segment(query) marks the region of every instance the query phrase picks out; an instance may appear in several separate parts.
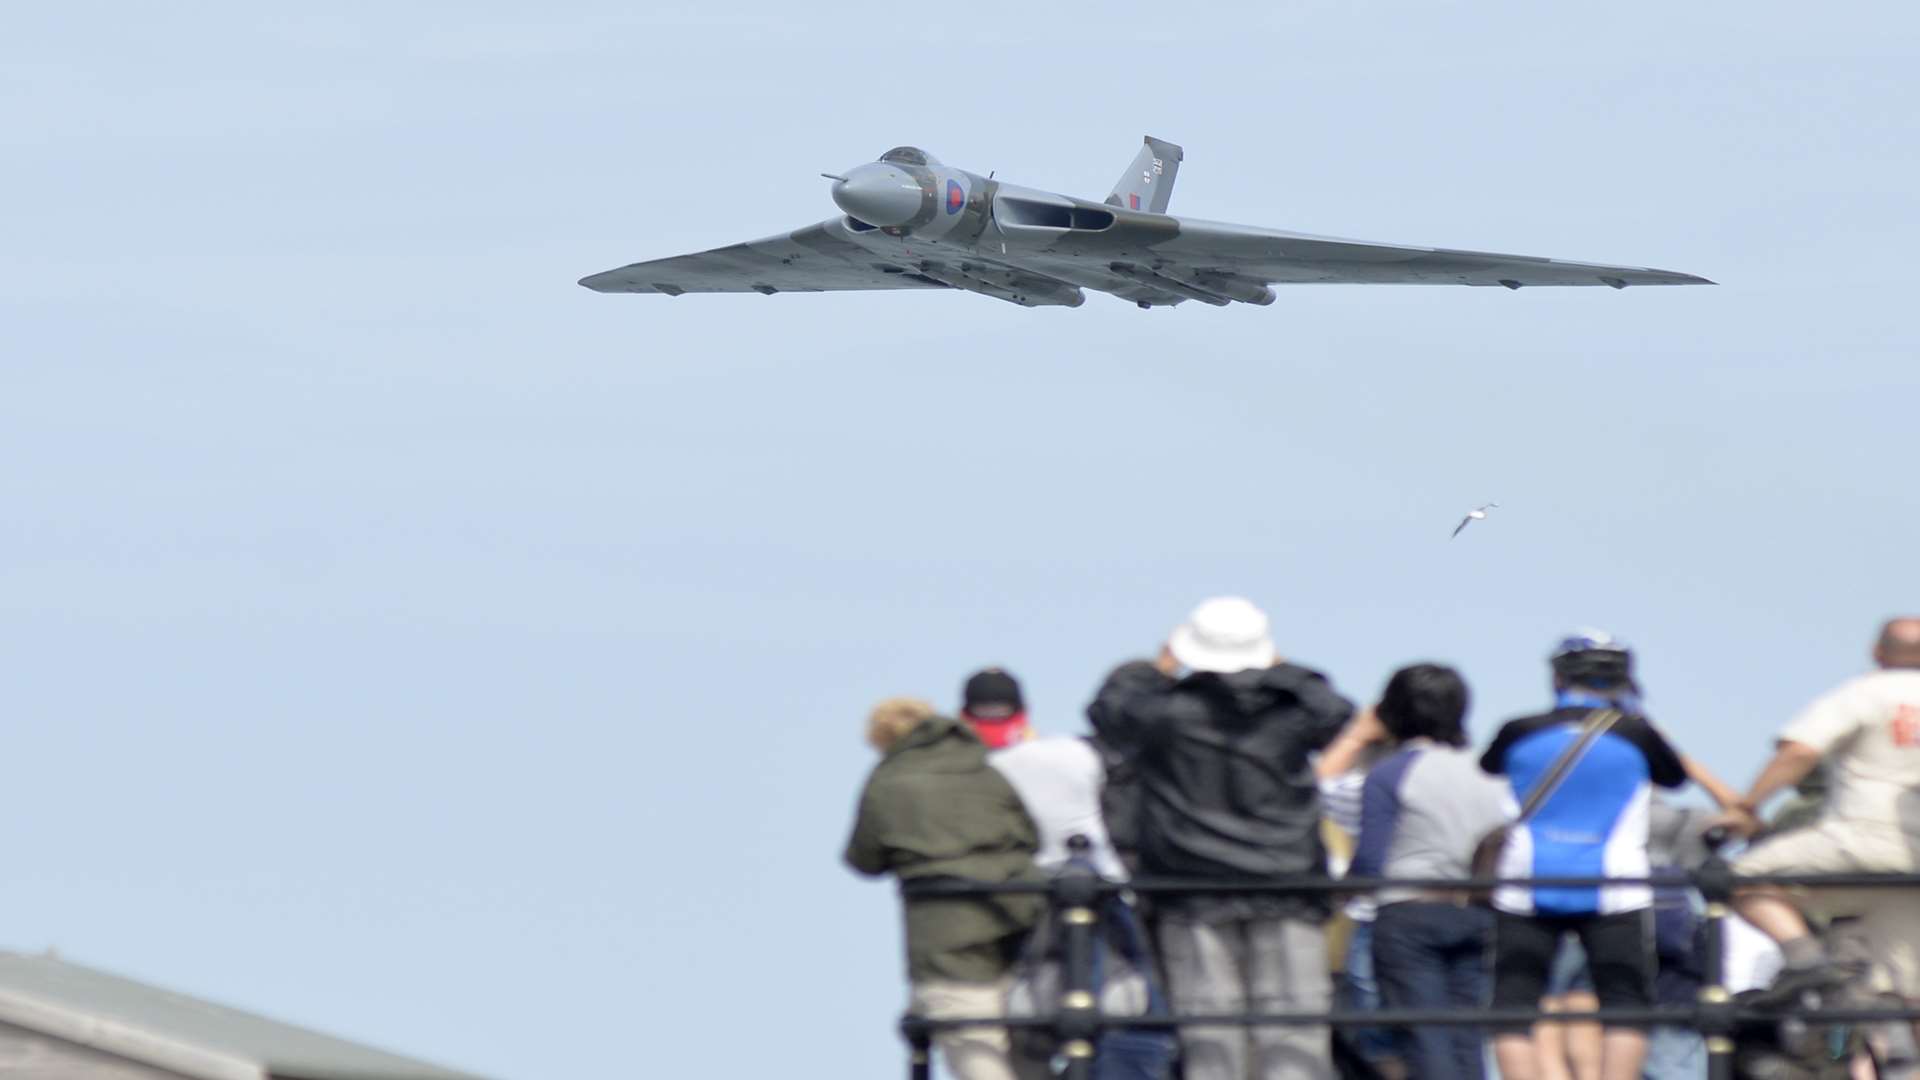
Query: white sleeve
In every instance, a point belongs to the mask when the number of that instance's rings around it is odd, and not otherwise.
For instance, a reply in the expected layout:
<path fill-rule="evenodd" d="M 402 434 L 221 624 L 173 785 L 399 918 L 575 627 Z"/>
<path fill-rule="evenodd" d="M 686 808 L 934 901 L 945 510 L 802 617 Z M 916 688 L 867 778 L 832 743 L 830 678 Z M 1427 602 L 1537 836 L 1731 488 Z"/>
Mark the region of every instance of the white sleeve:
<path fill-rule="evenodd" d="M 1320 780 L 1319 786 L 1324 816 L 1349 835 L 1357 839 L 1360 830 L 1362 795 L 1367 774 L 1360 770 L 1352 770 L 1339 776 Z"/>
<path fill-rule="evenodd" d="M 1857 733 L 1863 724 L 1871 718 L 1872 701 L 1855 680 L 1845 684 L 1814 700 L 1780 732 L 1779 739 L 1807 745 L 1825 754 Z"/>

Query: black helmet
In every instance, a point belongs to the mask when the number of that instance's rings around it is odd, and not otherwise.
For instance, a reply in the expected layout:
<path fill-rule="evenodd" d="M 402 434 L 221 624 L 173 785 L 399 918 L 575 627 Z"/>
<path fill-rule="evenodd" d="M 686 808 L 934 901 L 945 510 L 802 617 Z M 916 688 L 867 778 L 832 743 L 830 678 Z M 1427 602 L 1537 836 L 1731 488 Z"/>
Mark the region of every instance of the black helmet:
<path fill-rule="evenodd" d="M 1580 686 L 1599 690 L 1634 689 L 1633 670 L 1633 655 L 1630 649 L 1605 631 L 1586 629 L 1575 632 L 1560 640 L 1550 657 L 1553 674 L 1558 682 L 1571 686 Z"/>

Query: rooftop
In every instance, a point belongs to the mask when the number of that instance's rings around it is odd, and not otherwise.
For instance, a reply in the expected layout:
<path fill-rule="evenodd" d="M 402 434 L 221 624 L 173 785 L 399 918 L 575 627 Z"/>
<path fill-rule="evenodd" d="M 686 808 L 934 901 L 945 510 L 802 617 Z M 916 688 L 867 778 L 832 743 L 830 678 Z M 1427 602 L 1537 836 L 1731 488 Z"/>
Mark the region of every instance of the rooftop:
<path fill-rule="evenodd" d="M 453 1071 L 43 955 L 30 955 L 0 951 L 0 1022 L 197 1080 L 481 1080 L 471 1074 Z"/>

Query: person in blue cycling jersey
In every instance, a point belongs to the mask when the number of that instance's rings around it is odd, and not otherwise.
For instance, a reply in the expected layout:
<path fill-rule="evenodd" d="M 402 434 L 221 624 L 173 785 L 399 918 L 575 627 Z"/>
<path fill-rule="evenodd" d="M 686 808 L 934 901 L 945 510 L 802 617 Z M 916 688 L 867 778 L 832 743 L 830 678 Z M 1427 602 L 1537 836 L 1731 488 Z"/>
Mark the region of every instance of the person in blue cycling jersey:
<path fill-rule="evenodd" d="M 1519 807 L 1580 739 L 1588 721 L 1601 710 L 1618 710 L 1619 718 L 1581 751 L 1530 819 L 1514 826 L 1502 855 L 1499 877 L 1648 877 L 1649 807 L 1652 787 L 1677 788 L 1688 781 L 1688 764 L 1641 712 L 1630 650 L 1603 632 L 1585 630 L 1563 640 L 1551 656 L 1556 701 L 1551 711 L 1510 721 L 1500 730 L 1480 761 L 1485 772 L 1506 777 L 1514 806 Z M 1511 886 L 1495 890 L 1494 1008 L 1529 1009 L 1541 1001 L 1555 955 L 1564 936 L 1577 934 L 1587 954 L 1595 995 L 1603 1009 L 1650 1006 L 1654 968 L 1650 922 L 1651 888 L 1638 884 L 1595 887 Z M 1647 1049 L 1647 1032 L 1638 1026 L 1608 1025 L 1603 1036 L 1602 1080 L 1638 1080 Z M 1497 1032 L 1494 1049 L 1504 1080 L 1535 1080 L 1543 1070 L 1525 1024 Z"/>

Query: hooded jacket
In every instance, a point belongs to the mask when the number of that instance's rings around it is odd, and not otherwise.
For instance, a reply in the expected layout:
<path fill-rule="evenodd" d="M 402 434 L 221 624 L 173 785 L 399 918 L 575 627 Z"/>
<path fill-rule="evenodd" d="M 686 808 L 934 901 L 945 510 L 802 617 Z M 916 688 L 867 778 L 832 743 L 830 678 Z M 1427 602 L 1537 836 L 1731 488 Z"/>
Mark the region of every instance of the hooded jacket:
<path fill-rule="evenodd" d="M 893 875 L 902 882 L 946 878 L 992 883 L 1041 879 L 1032 862 L 1037 846 L 1036 829 L 1010 783 L 988 763 L 986 748 L 965 725 L 949 718 L 934 716 L 900 738 L 872 770 L 860 799 L 856 821 L 844 857 L 849 866 L 866 876 Z M 1045 906 L 1044 895 L 1027 894 L 993 897 L 905 898 L 905 935 L 909 978 L 988 982 L 1007 972 L 1023 937 Z"/>
<path fill-rule="evenodd" d="M 1270 879 L 1281 876 L 1326 874 L 1326 855 L 1319 831 L 1321 808 L 1310 756 L 1330 743 L 1353 714 L 1354 704 L 1336 692 L 1321 673 L 1288 663 L 1230 674 L 1197 673 L 1175 680 L 1143 661 L 1116 668 L 1088 708 L 1088 716 L 1103 745 L 1128 766 L 1110 773 L 1109 812 L 1117 843 L 1132 849 L 1144 876 Z M 1185 898 L 1167 907 L 1235 914 L 1315 915 L 1327 910 L 1323 897 Z"/>

